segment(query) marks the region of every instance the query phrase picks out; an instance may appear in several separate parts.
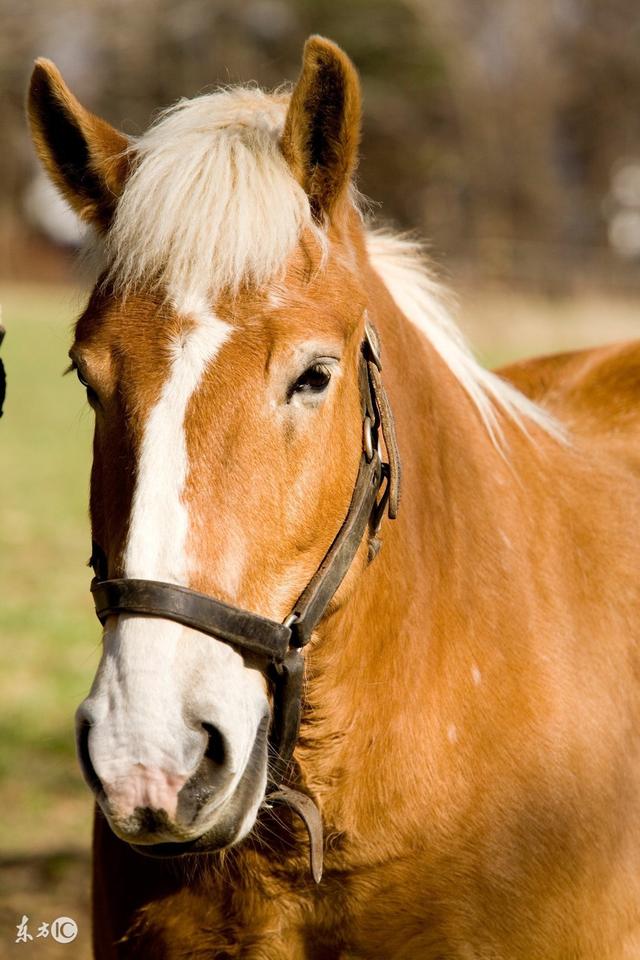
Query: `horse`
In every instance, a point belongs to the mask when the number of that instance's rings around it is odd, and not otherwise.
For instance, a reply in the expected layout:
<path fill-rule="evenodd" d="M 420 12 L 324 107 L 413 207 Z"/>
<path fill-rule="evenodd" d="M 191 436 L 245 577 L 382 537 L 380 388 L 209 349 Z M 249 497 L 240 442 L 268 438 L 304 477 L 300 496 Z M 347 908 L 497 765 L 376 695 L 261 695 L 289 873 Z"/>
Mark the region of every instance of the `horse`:
<path fill-rule="evenodd" d="M 300 75 L 290 93 L 235 86 L 177 103 L 132 140 L 79 104 L 49 60 L 35 62 L 27 108 L 37 153 L 56 186 L 90 228 L 100 274 L 76 328 L 70 358 L 96 417 L 90 499 L 96 607 L 104 624 L 102 656 L 93 685 L 77 716 L 80 764 L 96 800 L 93 851 L 93 938 L 96 958 L 281 960 L 514 960 L 619 960 L 640 956 L 639 682 L 640 346 L 630 343 L 518 363 L 497 372 L 484 369 L 470 352 L 416 243 L 368 223 L 354 183 L 360 141 L 361 97 L 357 71 L 342 49 L 316 35 L 305 44 Z"/>

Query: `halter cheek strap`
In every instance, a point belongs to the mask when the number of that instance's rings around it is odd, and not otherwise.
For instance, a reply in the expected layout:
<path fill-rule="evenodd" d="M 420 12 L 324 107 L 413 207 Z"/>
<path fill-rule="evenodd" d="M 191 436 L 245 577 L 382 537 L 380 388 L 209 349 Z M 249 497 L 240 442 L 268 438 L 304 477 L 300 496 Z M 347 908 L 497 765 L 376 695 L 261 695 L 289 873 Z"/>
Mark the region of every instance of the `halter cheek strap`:
<path fill-rule="evenodd" d="M 300 651 L 306 646 L 357 554 L 365 532 L 369 529 L 369 562 L 375 557 L 381 545 L 377 535 L 385 513 L 394 520 L 398 510 L 400 486 L 400 462 L 392 413 L 382 381 L 379 338 L 373 326 L 367 322 L 361 350 L 359 374 L 363 429 L 363 451 L 349 508 L 344 520 L 321 563 L 282 624 L 185 587 L 163 582 L 129 578 L 108 579 L 106 555 L 100 546 L 94 542 L 91 563 L 96 573 L 91 585 L 97 616 L 103 624 L 109 616 L 125 613 L 169 619 L 226 642 L 241 652 L 261 659 L 273 687 L 273 714 L 269 741 L 271 750 L 270 779 L 266 803 L 285 803 L 303 818 L 309 834 L 311 869 L 317 883 L 322 874 L 322 827 L 319 812 L 311 797 L 284 785 L 299 732 L 302 704 L 304 661 Z M 382 461 L 380 435 L 383 439 L 388 459 Z"/>

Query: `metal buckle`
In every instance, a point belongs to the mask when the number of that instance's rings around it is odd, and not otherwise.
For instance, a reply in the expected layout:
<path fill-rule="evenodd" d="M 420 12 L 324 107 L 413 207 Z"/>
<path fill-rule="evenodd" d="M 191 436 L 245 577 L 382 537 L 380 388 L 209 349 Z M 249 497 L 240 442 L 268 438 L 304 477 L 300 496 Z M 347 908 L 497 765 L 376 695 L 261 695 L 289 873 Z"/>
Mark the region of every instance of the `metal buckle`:
<path fill-rule="evenodd" d="M 297 613 L 290 613 L 288 617 L 282 622 L 282 627 L 288 627 L 291 632 L 291 636 L 289 639 L 289 652 L 290 654 L 292 649 L 300 651 L 300 647 L 304 646 L 296 629 L 296 625 L 300 620 L 300 615 Z"/>
<path fill-rule="evenodd" d="M 374 444 L 373 431 L 374 425 L 369 415 L 364 417 L 363 426 L 363 447 L 367 462 L 371 462 L 374 455 Z"/>

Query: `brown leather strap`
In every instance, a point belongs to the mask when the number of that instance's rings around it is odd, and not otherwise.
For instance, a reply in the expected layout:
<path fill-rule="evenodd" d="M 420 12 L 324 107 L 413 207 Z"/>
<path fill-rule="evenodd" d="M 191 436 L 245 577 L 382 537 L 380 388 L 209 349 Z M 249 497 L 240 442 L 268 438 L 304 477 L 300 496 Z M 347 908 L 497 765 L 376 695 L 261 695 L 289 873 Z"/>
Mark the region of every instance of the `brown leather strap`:
<path fill-rule="evenodd" d="M 269 740 L 270 756 L 270 780 L 277 785 L 287 778 L 293 753 L 299 734 L 301 719 L 304 672 L 304 658 L 300 650 L 294 648 L 289 651 L 282 663 L 274 666 L 270 672 L 273 683 L 273 714 Z"/>
<path fill-rule="evenodd" d="M 358 550 L 373 513 L 383 476 L 381 461 L 376 450 L 370 463 L 363 454 L 347 516 L 321 564 L 294 606 L 293 611 L 294 620 L 291 624 L 292 646 L 303 647 L 309 642 L 313 631 L 324 614 L 328 605 L 344 578 Z"/>
<path fill-rule="evenodd" d="M 396 519 L 398 511 L 400 496 L 401 466 L 396 436 L 394 417 L 382 381 L 380 369 L 376 367 L 373 363 L 369 363 L 369 373 L 373 387 L 380 419 L 381 430 L 384 440 L 388 458 L 389 470 L 389 483 L 388 514 L 390 519 Z"/>
<path fill-rule="evenodd" d="M 368 377 L 372 394 L 375 401 L 374 406 L 377 419 L 376 426 L 380 427 L 384 441 L 388 458 L 389 469 L 388 484 L 388 514 L 390 519 L 396 519 L 398 511 L 400 498 L 401 480 L 401 465 L 394 417 L 382 379 L 382 367 L 380 341 L 377 331 L 373 325 L 367 320 L 365 327 L 366 341 L 369 348 L 368 365 Z"/>
<path fill-rule="evenodd" d="M 289 806 L 304 822 L 309 838 L 309 859 L 312 876 L 317 885 L 321 881 L 323 869 L 323 837 L 322 820 L 318 808 L 311 797 L 282 784 L 278 789 L 270 793 L 267 798 L 268 805 L 283 804 Z"/>
<path fill-rule="evenodd" d="M 107 616 L 124 612 L 147 616 L 161 617 L 172 620 L 229 643 L 269 661 L 282 662 L 290 645 L 291 629 L 285 625 L 245 610 L 228 605 L 212 597 L 172 583 L 129 578 L 101 581 L 94 577 L 91 587 L 98 617 L 104 625 Z"/>

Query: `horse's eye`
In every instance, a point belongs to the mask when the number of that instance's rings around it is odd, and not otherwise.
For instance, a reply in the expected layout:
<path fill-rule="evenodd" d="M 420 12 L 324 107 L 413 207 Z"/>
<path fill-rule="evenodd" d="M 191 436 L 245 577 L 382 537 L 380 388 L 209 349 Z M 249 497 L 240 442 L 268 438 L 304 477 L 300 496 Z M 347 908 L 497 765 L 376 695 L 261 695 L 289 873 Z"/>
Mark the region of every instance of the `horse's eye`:
<path fill-rule="evenodd" d="M 93 405 L 98 403 L 98 394 L 88 382 L 79 369 L 75 367 L 77 377 L 82 386 L 85 387 L 88 401 Z"/>
<path fill-rule="evenodd" d="M 318 394 L 325 390 L 329 383 L 331 378 L 331 372 L 327 365 L 323 363 L 317 362 L 308 367 L 304 372 L 292 385 L 289 392 L 290 398 L 295 394 Z"/>

